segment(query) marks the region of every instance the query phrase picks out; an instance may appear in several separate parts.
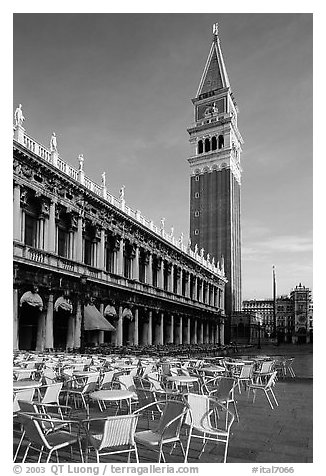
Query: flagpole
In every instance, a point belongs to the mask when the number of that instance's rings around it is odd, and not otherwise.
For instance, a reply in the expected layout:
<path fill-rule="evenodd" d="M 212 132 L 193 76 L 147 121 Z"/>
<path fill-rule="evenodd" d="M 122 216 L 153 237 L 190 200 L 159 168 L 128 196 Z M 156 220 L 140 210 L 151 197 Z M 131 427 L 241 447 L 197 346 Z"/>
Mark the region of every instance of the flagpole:
<path fill-rule="evenodd" d="M 277 338 L 276 318 L 276 280 L 275 267 L 273 264 L 273 330 L 274 338 Z"/>

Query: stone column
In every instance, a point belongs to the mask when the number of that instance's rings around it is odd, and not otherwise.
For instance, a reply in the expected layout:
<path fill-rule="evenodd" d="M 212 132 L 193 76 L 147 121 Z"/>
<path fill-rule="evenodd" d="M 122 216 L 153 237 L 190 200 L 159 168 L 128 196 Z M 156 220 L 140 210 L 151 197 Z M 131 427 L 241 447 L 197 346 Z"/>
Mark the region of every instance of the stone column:
<path fill-rule="evenodd" d="M 209 343 L 210 342 L 209 337 L 209 322 L 206 322 L 206 326 L 205 339 L 205 343 Z"/>
<path fill-rule="evenodd" d="M 225 321 L 221 320 L 220 327 L 220 345 L 224 345 L 224 322 Z"/>
<path fill-rule="evenodd" d="M 203 304 L 204 300 L 204 282 L 205 281 L 201 280 L 200 293 L 200 300 L 199 298 L 200 302 L 202 302 Z"/>
<path fill-rule="evenodd" d="M 182 284 L 183 276 L 183 272 L 182 267 L 181 269 L 177 269 L 177 277 L 179 274 L 179 277 L 177 283 L 177 294 L 181 295 L 182 293 Z"/>
<path fill-rule="evenodd" d="M 219 324 L 216 324 L 216 330 L 215 334 L 216 336 L 215 343 L 220 344 L 220 328 Z"/>
<path fill-rule="evenodd" d="M 191 342 L 191 328 L 190 330 L 191 323 L 190 319 L 188 316 L 187 325 L 187 344 L 189 345 Z"/>
<path fill-rule="evenodd" d="M 123 255 L 124 245 L 124 241 L 122 238 L 120 239 L 119 248 L 117 252 L 117 274 L 123 276 L 123 266 L 124 262 L 123 261 L 124 257 Z"/>
<path fill-rule="evenodd" d="M 174 343 L 174 317 L 172 314 L 170 317 L 170 328 L 169 343 Z"/>
<path fill-rule="evenodd" d="M 152 286 L 153 282 L 152 275 L 152 253 L 149 252 L 148 261 L 147 265 L 146 266 L 146 283 Z"/>
<path fill-rule="evenodd" d="M 164 261 L 165 260 L 161 259 L 160 268 L 159 267 L 158 278 L 158 287 L 162 289 L 164 288 Z"/>
<path fill-rule="evenodd" d="M 190 294 L 190 274 L 187 272 L 186 272 L 184 277 L 185 281 L 185 296 L 189 298 L 191 297 Z"/>
<path fill-rule="evenodd" d="M 196 300 L 197 300 L 197 290 L 198 280 L 197 276 L 194 275 L 194 279 L 193 294 L 193 299 Z"/>
<path fill-rule="evenodd" d="M 18 311 L 19 313 L 19 302 L 18 289 L 14 287 L 13 292 L 13 349 L 14 351 L 19 349 L 19 319 L 18 321 L 19 316 Z"/>
<path fill-rule="evenodd" d="M 162 346 L 164 343 L 164 314 L 165 313 L 161 312 L 160 317 L 160 338 L 159 342 Z"/>
<path fill-rule="evenodd" d="M 78 262 L 82 262 L 83 258 L 83 218 L 82 216 L 78 216 L 77 225 L 76 248 L 76 259 Z"/>
<path fill-rule="evenodd" d="M 201 322 L 200 327 L 200 332 L 199 343 L 202 344 L 204 343 L 204 324 L 205 323 Z"/>
<path fill-rule="evenodd" d="M 149 310 L 149 314 L 148 331 L 148 345 L 152 345 L 152 310 Z"/>
<path fill-rule="evenodd" d="M 81 303 L 80 298 L 78 298 L 76 312 L 75 324 L 74 341 L 74 346 L 76 349 L 80 349 L 81 345 L 81 326 L 82 322 L 81 307 Z"/>
<path fill-rule="evenodd" d="M 122 346 L 123 344 L 123 319 L 122 315 L 123 311 L 123 307 L 121 306 L 119 306 L 119 316 L 116 334 L 116 345 L 118 346 Z"/>
<path fill-rule="evenodd" d="M 198 329 L 197 331 L 198 326 L 197 317 L 194 322 L 194 336 L 193 343 L 196 344 L 197 344 L 197 335 Z"/>
<path fill-rule="evenodd" d="M 55 202 L 51 201 L 50 206 L 49 214 L 48 229 L 48 245 L 47 250 L 51 253 L 55 253 L 56 249 L 56 233 L 55 212 Z"/>
<path fill-rule="evenodd" d="M 134 245 L 135 247 L 135 255 L 133 259 L 132 266 L 133 264 L 132 273 L 132 278 L 138 281 L 139 281 L 139 247 L 138 245 Z"/>
<path fill-rule="evenodd" d="M 52 293 L 49 295 L 48 302 L 46 315 L 45 326 L 45 348 L 48 349 L 53 349 L 54 347 L 53 334 L 53 317 L 54 305 L 53 301 L 54 297 Z"/>
<path fill-rule="evenodd" d="M 173 264 L 168 265 L 169 268 L 170 266 L 170 273 L 168 275 L 168 291 L 173 292 L 173 288 L 174 272 L 174 268 Z"/>
<path fill-rule="evenodd" d="M 134 312 L 134 345 L 139 345 L 139 327 L 138 308 L 136 308 Z"/>
<path fill-rule="evenodd" d="M 20 187 L 18 184 L 14 184 L 13 205 L 13 239 L 19 241 L 21 241 L 21 218 L 20 197 Z"/>
<path fill-rule="evenodd" d="M 100 241 L 98 244 L 98 268 L 103 269 L 101 270 L 105 269 L 105 230 L 103 229 L 101 229 L 100 234 Z"/>
<path fill-rule="evenodd" d="M 181 345 L 183 342 L 183 320 L 182 316 L 180 316 L 179 321 L 179 344 Z"/>
<path fill-rule="evenodd" d="M 37 331 L 36 347 L 35 351 L 44 351 L 45 346 L 46 330 L 46 310 L 43 310 L 39 315 Z"/>

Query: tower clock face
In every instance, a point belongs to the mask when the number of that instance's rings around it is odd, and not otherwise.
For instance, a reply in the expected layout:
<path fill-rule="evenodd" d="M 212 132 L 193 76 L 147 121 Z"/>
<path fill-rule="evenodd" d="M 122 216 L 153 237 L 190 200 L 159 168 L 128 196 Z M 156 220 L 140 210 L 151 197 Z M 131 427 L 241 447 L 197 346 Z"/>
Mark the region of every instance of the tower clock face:
<path fill-rule="evenodd" d="M 306 320 L 306 316 L 302 315 L 298 317 L 298 321 L 301 323 L 304 323 Z"/>

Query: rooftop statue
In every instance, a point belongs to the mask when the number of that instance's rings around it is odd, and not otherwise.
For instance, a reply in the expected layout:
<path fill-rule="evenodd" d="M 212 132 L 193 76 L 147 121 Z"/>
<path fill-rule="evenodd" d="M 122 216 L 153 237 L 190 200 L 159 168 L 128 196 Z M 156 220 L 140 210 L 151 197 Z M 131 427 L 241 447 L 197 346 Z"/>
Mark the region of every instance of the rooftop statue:
<path fill-rule="evenodd" d="M 23 115 L 22 109 L 22 105 L 20 103 L 19 105 L 16 109 L 14 115 L 15 122 L 15 126 L 22 126 L 22 124 L 25 119 Z"/>
<path fill-rule="evenodd" d="M 172 239 L 174 232 L 174 228 L 172 225 L 170 232 L 170 236 Z"/>
<path fill-rule="evenodd" d="M 83 154 L 79 154 L 78 158 L 79 164 L 79 171 L 83 171 L 83 167 L 84 159 Z"/>
<path fill-rule="evenodd" d="M 121 201 L 125 199 L 125 185 L 123 185 L 120 190 L 119 194 L 119 198 Z"/>
<path fill-rule="evenodd" d="M 165 218 L 161 218 L 160 223 L 160 229 L 163 230 L 164 230 L 165 222 Z"/>
<path fill-rule="evenodd" d="M 55 132 L 53 132 L 51 137 L 50 144 L 50 151 L 52 152 L 57 151 L 57 140 Z"/>
<path fill-rule="evenodd" d="M 184 234 L 182 232 L 179 238 L 179 244 L 182 245 L 183 245 Z"/>
<path fill-rule="evenodd" d="M 101 176 L 102 180 L 102 186 L 105 187 L 106 185 L 106 174 L 104 171 Z"/>
<path fill-rule="evenodd" d="M 198 244 L 197 243 L 195 244 L 194 253 L 197 254 L 198 254 Z"/>
<path fill-rule="evenodd" d="M 205 252 L 204 248 L 201 248 L 200 253 L 201 258 L 205 257 L 204 256 L 204 250 Z"/>

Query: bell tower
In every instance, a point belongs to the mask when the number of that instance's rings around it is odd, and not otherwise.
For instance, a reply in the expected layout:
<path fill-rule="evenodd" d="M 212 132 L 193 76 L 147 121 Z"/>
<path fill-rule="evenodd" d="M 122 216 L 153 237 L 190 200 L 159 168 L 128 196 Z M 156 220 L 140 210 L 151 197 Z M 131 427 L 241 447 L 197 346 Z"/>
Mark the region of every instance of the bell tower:
<path fill-rule="evenodd" d="M 227 316 L 231 316 L 232 312 L 241 310 L 242 306 L 241 287 L 241 240 L 240 209 L 241 169 L 240 162 L 243 140 L 238 129 L 238 108 L 230 84 L 223 57 L 218 32 L 218 24 L 213 25 L 213 39 L 209 53 L 196 95 L 192 102 L 194 106 L 194 123 L 188 130 L 192 152 L 188 160 L 190 167 L 190 235 L 192 249 L 203 249 L 217 262 L 224 263 L 225 274 L 228 280 L 225 291 L 225 311 Z"/>

